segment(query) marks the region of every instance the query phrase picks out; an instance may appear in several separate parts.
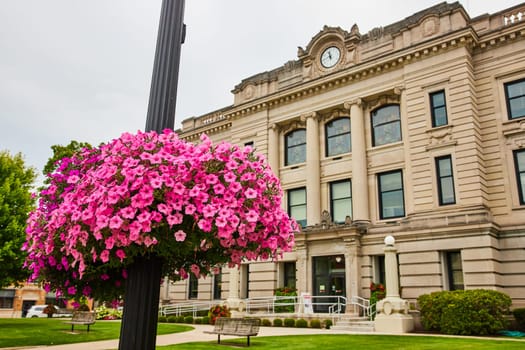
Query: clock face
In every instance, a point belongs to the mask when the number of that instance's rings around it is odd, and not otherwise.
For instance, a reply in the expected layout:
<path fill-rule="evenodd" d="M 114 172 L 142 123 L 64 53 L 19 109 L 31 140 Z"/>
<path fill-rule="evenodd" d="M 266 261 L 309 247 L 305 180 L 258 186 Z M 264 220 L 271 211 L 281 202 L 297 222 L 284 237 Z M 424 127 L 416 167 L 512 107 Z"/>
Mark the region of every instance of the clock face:
<path fill-rule="evenodd" d="M 331 46 L 324 50 L 322 54 L 320 59 L 322 66 L 326 68 L 330 68 L 336 65 L 341 57 L 339 48 L 335 47 L 336 46 Z"/>

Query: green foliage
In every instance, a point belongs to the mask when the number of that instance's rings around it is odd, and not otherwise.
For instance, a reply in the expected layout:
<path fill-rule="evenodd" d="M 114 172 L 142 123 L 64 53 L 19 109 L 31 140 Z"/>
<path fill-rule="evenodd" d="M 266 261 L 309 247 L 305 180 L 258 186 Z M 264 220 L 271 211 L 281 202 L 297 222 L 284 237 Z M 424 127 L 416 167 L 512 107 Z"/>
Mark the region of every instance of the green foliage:
<path fill-rule="evenodd" d="M 184 319 L 184 323 L 189 324 L 193 324 L 194 319 L 193 316 L 185 316 Z"/>
<path fill-rule="evenodd" d="M 175 316 L 171 315 L 173 316 L 168 316 L 167 318 L 167 322 L 170 323 L 177 323 L 177 316 Z"/>
<path fill-rule="evenodd" d="M 165 316 L 159 316 L 158 318 L 158 322 L 161 323 L 166 323 L 167 321 L 167 317 Z M 98 314 L 97 315 L 98 317 Z"/>
<path fill-rule="evenodd" d="M 202 318 L 198 317 L 193 320 L 194 324 L 202 324 Z"/>
<path fill-rule="evenodd" d="M 371 311 L 373 316 L 371 317 L 375 318 L 376 304 L 379 301 L 385 298 L 386 294 L 386 289 L 384 285 L 380 283 L 376 283 L 372 282 L 370 285 L 370 292 L 371 294 L 370 299 Z"/>
<path fill-rule="evenodd" d="M 231 313 L 227 306 L 225 305 L 216 305 L 211 307 L 208 313 L 208 317 L 210 318 L 210 324 L 215 324 L 216 319 L 220 317 L 231 317 Z"/>
<path fill-rule="evenodd" d="M 179 315 L 181 316 L 176 316 L 175 318 L 175 322 L 178 323 L 184 323 L 185 317 L 186 316 Z"/>
<path fill-rule="evenodd" d="M 68 158 L 85 148 L 91 149 L 93 147 L 88 143 L 82 142 L 78 142 L 73 140 L 66 146 L 59 145 L 55 145 L 51 146 L 53 152 L 53 156 L 49 159 L 43 169 L 43 174 L 46 175 L 54 172 L 57 168 L 60 160 L 64 158 Z M 49 177 L 44 180 L 44 184 L 49 184 Z"/>
<path fill-rule="evenodd" d="M 521 330 L 525 330 L 525 308 L 518 308 L 513 310 L 513 314 L 518 326 Z"/>
<path fill-rule="evenodd" d="M 21 250 L 26 238 L 25 229 L 28 214 L 34 207 L 35 201 L 31 194 L 32 187 L 36 177 L 36 173 L 34 169 L 30 167 L 26 167 L 23 159 L 20 153 L 12 156 L 6 151 L 0 151 L 0 289 L 13 284 L 17 285 L 21 282 L 25 281 L 29 276 L 29 271 L 22 267 L 26 257 L 26 252 Z"/>
<path fill-rule="evenodd" d="M 310 327 L 313 328 L 321 328 L 321 321 L 317 319 L 312 319 L 310 322 Z"/>
<path fill-rule="evenodd" d="M 284 297 L 289 296 L 292 298 L 287 298 L 277 299 L 275 302 L 276 306 L 275 307 L 275 312 L 282 313 L 293 313 L 295 310 L 295 304 L 297 293 L 297 289 L 289 287 L 282 287 L 284 288 L 279 288 L 274 291 L 274 295 L 278 297 Z M 286 304 L 282 306 L 278 306 L 277 304 Z"/>
<path fill-rule="evenodd" d="M 113 308 L 109 308 L 104 305 L 103 305 L 101 306 L 100 306 L 95 309 L 96 315 L 96 319 L 99 320 L 112 320 L 121 319 L 122 317 L 122 311 Z M 160 317 L 159 318 L 159 322 L 161 322 Z M 165 321 L 162 322 L 166 322 L 166 319 Z"/>
<path fill-rule="evenodd" d="M 273 326 L 276 327 L 282 327 L 283 323 L 283 321 L 284 320 L 280 319 L 277 318 L 273 320 Z"/>
<path fill-rule="evenodd" d="M 495 334 L 508 326 L 505 317 L 509 312 L 509 308 L 512 302 L 509 296 L 503 293 L 497 291 L 480 289 L 478 290 L 433 292 L 429 295 L 423 295 L 418 298 L 418 304 L 420 308 L 422 323 L 423 327 L 428 330 L 435 330 L 446 334 L 463 335 L 484 335 Z"/>
<path fill-rule="evenodd" d="M 333 321 L 330 319 L 326 319 L 322 322 L 324 323 L 324 327 L 327 329 L 330 329 L 333 324 Z"/>
<path fill-rule="evenodd" d="M 295 323 L 295 327 L 300 328 L 307 328 L 308 326 L 308 322 L 304 319 L 300 318 L 302 319 L 297 319 Z"/>
<path fill-rule="evenodd" d="M 291 318 L 285 318 L 284 321 L 284 326 L 287 327 L 295 327 L 295 319 Z"/>
<path fill-rule="evenodd" d="M 263 327 L 264 326 L 271 326 L 272 324 L 272 322 L 268 319 L 262 319 L 261 323 Z"/>
<path fill-rule="evenodd" d="M 202 324 L 210 324 L 210 317 L 208 316 L 203 316 L 202 319 Z"/>

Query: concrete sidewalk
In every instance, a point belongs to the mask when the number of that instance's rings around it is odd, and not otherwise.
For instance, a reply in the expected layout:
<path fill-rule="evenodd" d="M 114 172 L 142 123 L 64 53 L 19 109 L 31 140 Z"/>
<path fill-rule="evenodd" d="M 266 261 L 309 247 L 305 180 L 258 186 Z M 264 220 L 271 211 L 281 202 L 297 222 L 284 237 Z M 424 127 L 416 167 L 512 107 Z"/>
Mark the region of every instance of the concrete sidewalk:
<path fill-rule="evenodd" d="M 157 340 L 156 345 L 159 346 L 200 341 L 217 341 L 217 335 L 204 333 L 205 330 L 212 330 L 214 326 L 208 325 L 191 325 L 196 328 L 192 331 L 157 336 Z M 113 340 L 107 340 L 103 341 L 69 344 L 53 346 L 26 347 L 16 348 L 7 348 L 11 350 L 17 349 L 30 350 L 100 350 L 117 349 L 119 341 L 117 338 Z M 260 327 L 259 336 L 295 335 L 310 334 L 337 334 L 333 330 L 304 328 L 272 327 Z M 221 336 L 221 339 L 231 339 L 237 337 Z"/>

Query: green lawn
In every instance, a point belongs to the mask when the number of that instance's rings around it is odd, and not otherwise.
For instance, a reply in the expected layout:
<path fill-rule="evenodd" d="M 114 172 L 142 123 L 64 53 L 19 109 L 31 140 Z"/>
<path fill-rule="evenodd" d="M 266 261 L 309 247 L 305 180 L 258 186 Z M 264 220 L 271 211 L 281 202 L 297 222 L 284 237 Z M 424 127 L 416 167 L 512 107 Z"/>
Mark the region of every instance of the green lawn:
<path fill-rule="evenodd" d="M 71 325 L 65 324 L 63 319 L 34 318 L 30 319 L 4 319 L 0 318 L 0 347 L 15 347 L 45 345 L 55 345 L 104 340 L 119 338 L 121 321 L 98 321 L 93 325 L 90 326 L 90 332 L 86 333 L 87 327 L 75 325 L 75 334 L 71 334 Z M 166 334 L 187 331 L 192 329 L 193 327 L 186 325 L 163 323 L 158 325 L 157 334 Z"/>
<path fill-rule="evenodd" d="M 487 350 L 502 350 L 525 349 L 525 341 L 487 340 L 425 336 L 392 336 L 370 335 L 304 335 L 298 336 L 258 337 L 251 337 L 249 349 L 258 350 L 319 350 L 324 349 L 328 350 L 391 349 L 405 349 L 409 350 L 428 349 L 460 350 L 464 349 Z M 198 350 L 238 348 L 246 343 L 246 337 L 241 338 L 221 340 L 221 345 L 217 345 L 216 342 L 196 342 L 160 347 L 156 348 L 163 350 Z M 236 344 L 236 346 L 228 346 L 224 344 Z"/>

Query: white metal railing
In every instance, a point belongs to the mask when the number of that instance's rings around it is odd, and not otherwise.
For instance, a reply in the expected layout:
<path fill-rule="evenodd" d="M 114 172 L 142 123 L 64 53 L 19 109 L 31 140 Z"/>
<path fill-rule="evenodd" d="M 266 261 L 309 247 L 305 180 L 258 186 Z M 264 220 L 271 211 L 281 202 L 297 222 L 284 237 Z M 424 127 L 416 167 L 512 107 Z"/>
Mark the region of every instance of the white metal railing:
<path fill-rule="evenodd" d="M 215 301 L 209 301 L 205 302 L 189 302 L 173 304 L 165 305 L 159 307 L 159 314 L 163 316 L 169 316 L 171 315 L 178 316 L 190 314 L 194 317 L 198 316 L 197 315 L 198 311 L 202 311 L 209 310 L 212 306 L 218 303 Z"/>
<path fill-rule="evenodd" d="M 308 296 L 307 299 L 303 296 L 273 296 L 271 297 L 260 297 L 243 299 L 243 303 L 247 314 L 261 313 L 272 314 L 290 314 L 314 312 L 315 313 L 326 313 L 333 317 L 336 317 L 343 313 L 348 312 L 352 307 L 352 312 L 369 318 L 373 318 L 375 311 L 375 305 L 370 305 L 370 300 L 357 296 L 348 297 L 340 296 Z M 221 303 L 220 301 L 208 301 L 204 302 L 189 302 L 165 305 L 161 306 L 159 310 L 160 315 L 166 316 L 173 315 L 178 316 L 192 314 L 195 318 L 199 311 L 209 310 L 212 306 Z M 305 309 L 311 308 L 311 310 Z"/>

